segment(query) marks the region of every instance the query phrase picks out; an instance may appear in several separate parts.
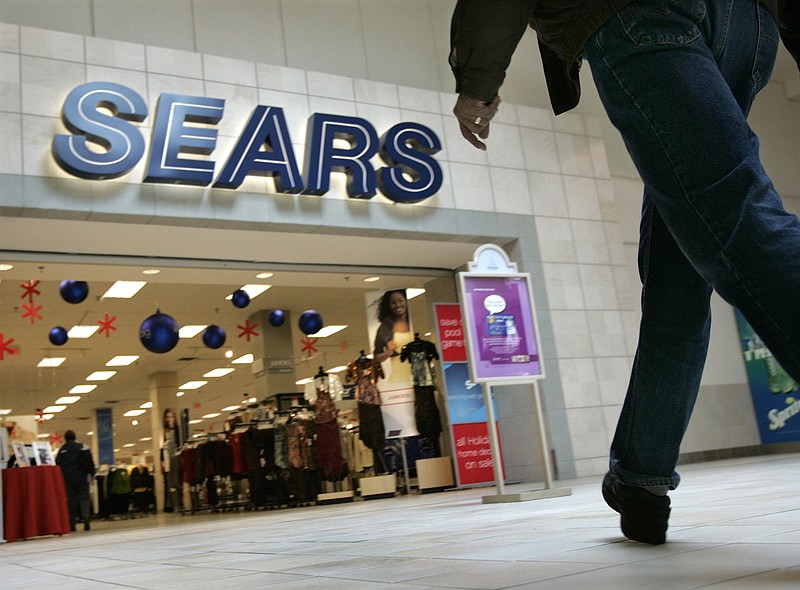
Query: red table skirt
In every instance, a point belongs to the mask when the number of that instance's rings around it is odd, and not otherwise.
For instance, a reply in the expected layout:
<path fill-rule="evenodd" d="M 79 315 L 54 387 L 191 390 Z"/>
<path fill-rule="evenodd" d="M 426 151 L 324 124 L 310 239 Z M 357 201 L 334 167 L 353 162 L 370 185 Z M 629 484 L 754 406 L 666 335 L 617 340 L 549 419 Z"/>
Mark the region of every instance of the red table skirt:
<path fill-rule="evenodd" d="M 6 469 L 2 470 L 4 539 L 9 542 L 43 535 L 66 534 L 70 532 L 69 516 L 63 477 L 59 466 L 33 466 Z"/>

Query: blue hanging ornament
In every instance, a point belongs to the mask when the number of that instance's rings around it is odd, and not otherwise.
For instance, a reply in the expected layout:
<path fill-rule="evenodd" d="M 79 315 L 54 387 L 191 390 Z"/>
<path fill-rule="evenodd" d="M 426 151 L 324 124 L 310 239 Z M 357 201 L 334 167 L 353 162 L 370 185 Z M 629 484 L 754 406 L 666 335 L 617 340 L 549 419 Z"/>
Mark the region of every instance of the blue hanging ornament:
<path fill-rule="evenodd" d="M 232 302 L 235 307 L 240 308 L 244 308 L 248 306 L 250 302 L 250 297 L 246 291 L 242 289 L 237 289 L 232 295 Z"/>
<path fill-rule="evenodd" d="M 77 304 L 82 302 L 87 298 L 89 290 L 88 283 L 84 281 L 79 281 L 65 280 L 60 282 L 60 293 L 62 298 L 67 302 L 71 304 Z"/>
<path fill-rule="evenodd" d="M 50 330 L 49 335 L 49 339 L 51 343 L 57 346 L 64 345 L 68 340 L 68 334 L 65 328 L 60 326 L 56 326 Z"/>
<path fill-rule="evenodd" d="M 279 327 L 283 325 L 285 321 L 285 314 L 283 310 L 276 309 L 271 311 L 268 316 L 268 320 L 271 326 L 275 327 Z"/>
<path fill-rule="evenodd" d="M 211 349 L 217 349 L 223 346 L 226 340 L 226 333 L 219 325 L 209 325 L 205 330 L 202 337 L 205 346 Z"/>
<path fill-rule="evenodd" d="M 315 334 L 321 330 L 323 326 L 323 317 L 315 310 L 307 310 L 300 315 L 298 322 L 298 326 L 303 333 L 307 335 Z"/>
<path fill-rule="evenodd" d="M 179 327 L 176 321 L 172 317 L 157 310 L 157 312 L 144 320 L 140 327 L 139 335 L 140 340 L 145 348 L 154 353 L 165 353 L 170 351 L 177 345 L 179 338 Z"/>

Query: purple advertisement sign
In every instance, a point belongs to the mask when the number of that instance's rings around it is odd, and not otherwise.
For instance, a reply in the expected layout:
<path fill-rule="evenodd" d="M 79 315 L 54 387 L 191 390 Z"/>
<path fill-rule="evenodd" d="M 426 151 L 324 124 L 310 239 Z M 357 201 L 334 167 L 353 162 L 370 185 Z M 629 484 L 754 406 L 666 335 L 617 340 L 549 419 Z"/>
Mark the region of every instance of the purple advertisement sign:
<path fill-rule="evenodd" d="M 497 276 L 475 275 L 461 273 L 464 315 L 474 382 L 500 382 L 504 381 L 523 382 L 533 381 L 543 376 L 528 275 L 505 275 Z"/>

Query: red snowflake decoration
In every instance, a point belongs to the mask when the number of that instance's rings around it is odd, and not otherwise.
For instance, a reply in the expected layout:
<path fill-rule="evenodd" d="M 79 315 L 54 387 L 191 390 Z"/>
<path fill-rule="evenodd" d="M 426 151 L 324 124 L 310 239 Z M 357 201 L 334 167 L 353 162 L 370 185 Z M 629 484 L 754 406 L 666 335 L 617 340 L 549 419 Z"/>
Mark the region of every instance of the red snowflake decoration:
<path fill-rule="evenodd" d="M 15 355 L 19 350 L 10 346 L 14 342 L 13 338 L 6 340 L 4 334 L 0 333 L 0 361 L 5 360 L 5 354 L 11 356 Z"/>
<path fill-rule="evenodd" d="M 63 443 L 63 435 L 62 435 L 57 432 L 52 432 L 49 438 L 49 440 L 51 445 L 59 445 Z"/>
<path fill-rule="evenodd" d="M 117 320 L 116 316 L 114 316 L 109 319 L 109 314 L 105 311 L 103 320 L 98 320 L 98 323 L 102 326 L 99 330 L 100 334 L 105 332 L 105 336 L 107 339 L 110 335 L 111 331 L 115 331 L 118 329 L 112 324 Z"/>
<path fill-rule="evenodd" d="M 22 300 L 27 297 L 29 302 L 29 303 L 33 303 L 33 299 L 34 295 L 39 295 L 42 293 L 36 288 L 40 282 L 39 280 L 31 280 L 27 283 L 23 283 L 19 286 L 26 291 L 21 295 Z"/>
<path fill-rule="evenodd" d="M 36 319 L 43 319 L 39 312 L 42 308 L 41 304 L 37 306 L 32 303 L 23 303 L 22 306 L 26 311 L 22 314 L 22 318 L 30 317 L 30 323 L 33 324 L 35 323 Z"/>
<path fill-rule="evenodd" d="M 306 338 L 301 340 L 301 342 L 304 346 L 302 347 L 302 351 L 306 353 L 308 357 L 312 357 L 317 351 L 316 344 L 318 339 L 307 336 Z"/>
<path fill-rule="evenodd" d="M 249 344 L 252 335 L 254 337 L 260 334 L 254 329 L 258 327 L 257 323 L 250 324 L 249 318 L 247 319 L 244 326 L 238 324 L 237 326 L 241 331 L 238 336 L 239 338 L 246 337 Z"/>

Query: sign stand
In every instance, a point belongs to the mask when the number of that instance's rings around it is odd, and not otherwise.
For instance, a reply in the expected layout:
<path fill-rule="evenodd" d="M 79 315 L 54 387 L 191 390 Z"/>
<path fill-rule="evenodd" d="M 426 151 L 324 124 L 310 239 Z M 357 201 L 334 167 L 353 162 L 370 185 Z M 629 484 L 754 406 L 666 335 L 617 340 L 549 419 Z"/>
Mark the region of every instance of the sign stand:
<path fill-rule="evenodd" d="M 467 272 L 459 273 L 460 290 L 469 359 L 469 367 L 473 382 L 482 384 L 497 494 L 483 497 L 483 503 L 500 503 L 525 501 L 571 495 L 571 488 L 553 488 L 552 471 L 537 381 L 544 376 L 529 273 L 517 273 L 517 265 L 509 260 L 505 252 L 494 244 L 485 244 L 477 249 Z M 502 461 L 492 399 L 492 385 L 532 384 L 535 417 L 544 476 L 544 489 L 510 494 L 506 493 L 502 467 Z"/>

